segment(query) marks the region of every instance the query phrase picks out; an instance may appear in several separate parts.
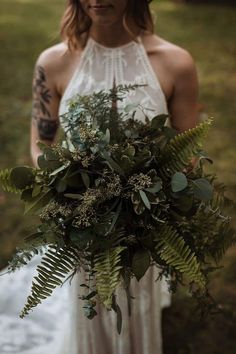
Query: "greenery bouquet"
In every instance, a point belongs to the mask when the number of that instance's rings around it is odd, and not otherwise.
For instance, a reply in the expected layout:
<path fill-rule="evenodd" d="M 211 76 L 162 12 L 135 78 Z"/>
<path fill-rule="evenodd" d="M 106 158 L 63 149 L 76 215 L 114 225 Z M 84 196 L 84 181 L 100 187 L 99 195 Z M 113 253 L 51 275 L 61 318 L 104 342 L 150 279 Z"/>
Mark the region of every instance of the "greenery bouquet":
<path fill-rule="evenodd" d="M 13 271 L 27 263 L 36 253 L 43 252 L 41 263 L 37 268 L 38 274 L 33 281 L 32 290 L 20 317 L 27 315 L 29 311 L 52 293 L 54 289 L 81 269 L 85 270 L 86 280 L 81 286 L 86 290 L 83 296 L 85 315 L 91 319 L 96 315 L 96 302 L 103 304 L 107 310 L 114 310 L 117 314 L 119 333 L 121 329 L 121 313 L 116 297 L 116 290 L 122 281 L 127 290 L 128 301 L 130 301 L 129 287 L 132 276 L 139 281 L 151 266 L 160 268 L 160 276 L 168 276 L 170 290 L 175 291 L 178 285 L 184 283 L 188 286 L 190 293 L 202 302 L 209 297 L 208 291 L 209 275 L 233 241 L 235 236 L 230 224 L 230 218 L 223 215 L 222 208 L 227 199 L 224 194 L 224 186 L 216 181 L 217 177 L 204 171 L 204 163 L 212 163 L 202 149 L 202 143 L 213 120 L 205 120 L 196 127 L 179 134 L 173 129 L 165 125 L 168 115 L 159 115 L 150 120 L 145 114 L 146 110 L 138 104 L 126 105 L 123 110 L 115 108 L 114 102 L 122 101 L 129 90 L 134 90 L 137 86 L 120 86 L 108 92 L 101 91 L 87 96 L 75 96 L 70 102 L 67 113 L 62 116 L 67 138 L 55 146 L 40 145 L 42 153 L 38 160 L 38 168 L 34 168 L 22 166 L 0 172 L 0 180 L 5 190 L 12 192 L 19 192 L 25 205 L 25 213 L 32 213 L 39 216 L 39 222 L 33 233 L 27 236 L 9 265 L 9 271 Z M 135 119 L 136 110 L 142 111 L 144 122 Z M 189 168 L 192 157 L 198 157 L 196 165 Z"/>

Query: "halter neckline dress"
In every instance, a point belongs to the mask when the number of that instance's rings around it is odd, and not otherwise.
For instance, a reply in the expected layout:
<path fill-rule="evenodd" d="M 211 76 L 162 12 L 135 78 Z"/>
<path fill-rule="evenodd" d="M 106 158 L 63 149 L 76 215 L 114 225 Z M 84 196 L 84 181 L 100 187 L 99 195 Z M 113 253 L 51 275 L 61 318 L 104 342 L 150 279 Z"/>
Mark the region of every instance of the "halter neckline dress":
<path fill-rule="evenodd" d="M 135 293 L 135 299 L 132 303 L 132 317 L 128 315 L 125 291 L 122 287 L 117 291 L 117 301 L 122 310 L 123 322 L 121 335 L 117 335 L 116 322 L 116 316 L 113 312 L 109 312 L 100 305 L 96 308 L 98 315 L 92 320 L 87 319 L 84 315 L 82 307 L 83 303 L 78 299 L 84 275 L 82 270 L 73 278 L 69 304 L 71 308 L 71 322 L 69 326 L 69 333 L 63 354 L 162 354 L 161 317 L 161 309 L 170 304 L 170 297 L 165 280 L 155 281 L 159 275 L 157 267 L 151 267 L 139 283 L 135 278 L 131 282 L 131 295 Z M 77 67 L 67 87 L 61 100 L 59 111 L 60 116 L 66 112 L 69 100 L 76 94 L 85 95 L 96 91 L 112 89 L 114 81 L 116 85 L 133 84 L 147 84 L 129 93 L 123 102 L 118 102 L 118 109 L 130 103 L 138 103 L 149 109 L 145 113 L 151 118 L 159 114 L 168 113 L 166 100 L 159 81 L 152 67 L 144 46 L 140 37 L 122 46 L 112 48 L 103 46 L 90 37 L 83 51 Z M 143 113 L 137 111 L 134 118 L 144 120 Z M 61 116 L 60 117 L 62 128 L 66 126 Z M 171 125 L 168 120 L 165 125 Z"/>

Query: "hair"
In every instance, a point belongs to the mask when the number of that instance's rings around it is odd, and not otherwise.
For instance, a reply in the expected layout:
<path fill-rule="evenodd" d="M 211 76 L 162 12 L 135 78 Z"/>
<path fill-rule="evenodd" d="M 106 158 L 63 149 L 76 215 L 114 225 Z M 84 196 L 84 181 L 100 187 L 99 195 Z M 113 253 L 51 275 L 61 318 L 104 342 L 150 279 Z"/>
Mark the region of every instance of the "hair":
<path fill-rule="evenodd" d="M 79 47 L 84 47 L 86 43 L 88 38 L 89 32 L 92 22 L 88 15 L 84 12 L 79 0 L 67 0 L 66 8 L 62 18 L 60 32 L 62 40 L 65 40 L 68 44 L 70 51 Z M 136 0 L 128 0 L 128 3 L 125 15 L 123 20 L 125 28 L 130 35 L 134 38 L 136 37 L 135 33 L 131 30 L 130 22 L 134 24 L 136 28 L 137 28 L 141 31 L 152 33 L 154 32 L 154 25 L 152 16 L 150 11 L 149 4 L 152 0 L 138 0 L 138 5 Z"/>

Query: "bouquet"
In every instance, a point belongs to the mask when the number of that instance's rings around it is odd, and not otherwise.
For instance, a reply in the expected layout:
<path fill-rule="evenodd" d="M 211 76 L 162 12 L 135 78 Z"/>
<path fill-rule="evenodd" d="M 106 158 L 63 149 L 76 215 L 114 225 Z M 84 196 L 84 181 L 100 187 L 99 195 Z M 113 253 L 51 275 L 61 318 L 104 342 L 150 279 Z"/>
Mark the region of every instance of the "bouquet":
<path fill-rule="evenodd" d="M 22 318 L 44 299 L 51 295 L 54 289 L 83 269 L 86 275 L 86 282 L 80 285 L 86 292 L 80 297 L 84 302 L 85 315 L 91 320 L 96 314 L 96 302 L 103 304 L 107 310 L 114 310 L 117 314 L 117 328 L 121 330 L 121 313 L 116 297 L 116 290 L 121 281 L 127 290 L 128 301 L 132 301 L 128 289 L 133 276 L 139 281 L 151 266 L 159 267 L 161 276 L 169 277 L 169 289 L 175 291 L 179 284 L 185 284 L 193 296 L 203 304 L 203 300 L 209 299 L 208 287 L 210 274 L 215 268 L 227 249 L 235 240 L 234 231 L 230 225 L 230 217 L 223 215 L 222 208 L 228 200 L 224 194 L 225 187 L 217 181 L 217 176 L 204 172 L 204 164 L 213 162 L 202 149 L 202 143 L 212 123 L 211 119 L 203 121 L 196 127 L 179 134 L 173 129 L 165 125 L 168 115 L 159 115 L 150 120 L 146 115 L 146 109 L 138 104 L 130 104 L 121 109 L 114 108 L 114 102 L 123 101 L 128 92 L 137 88 L 133 86 L 121 86 L 107 92 L 102 91 L 86 96 L 75 96 L 69 104 L 67 113 L 62 116 L 66 132 L 66 139 L 55 145 L 49 146 L 39 143 L 42 153 L 38 160 L 38 168 L 22 166 L 0 171 L 0 181 L 6 191 L 19 193 L 25 206 L 25 213 L 38 215 L 39 222 L 34 231 L 25 238 L 9 265 L 9 271 L 13 271 L 29 262 L 37 253 L 44 253 L 41 262 L 37 268 L 38 274 L 33 281 L 31 293 L 21 314 Z M 135 120 L 135 113 L 139 109 L 142 113 L 145 121 Z M 197 164 L 191 168 L 190 162 L 193 157 L 197 157 Z"/>

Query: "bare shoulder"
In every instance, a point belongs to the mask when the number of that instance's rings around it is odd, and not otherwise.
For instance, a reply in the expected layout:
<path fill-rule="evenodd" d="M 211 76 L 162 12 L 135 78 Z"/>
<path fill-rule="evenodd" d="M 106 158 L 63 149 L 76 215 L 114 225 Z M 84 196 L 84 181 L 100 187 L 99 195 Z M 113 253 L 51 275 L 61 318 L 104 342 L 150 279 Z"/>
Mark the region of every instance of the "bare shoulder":
<path fill-rule="evenodd" d="M 67 85 L 69 80 L 73 73 L 75 67 L 81 55 L 81 49 L 70 51 L 68 48 L 67 43 L 62 42 L 43 51 L 39 56 L 36 62 L 35 70 L 39 69 L 45 76 L 47 80 L 56 90 L 60 97 L 63 93 Z"/>
<path fill-rule="evenodd" d="M 190 73 L 196 70 L 195 63 L 193 58 L 191 54 L 185 49 L 158 36 L 156 35 L 147 35 L 143 37 L 144 44 L 146 48 L 147 53 L 151 56 L 153 61 L 161 61 L 163 66 L 168 68 L 172 73 L 176 75 L 186 73 Z"/>
<path fill-rule="evenodd" d="M 61 42 L 46 49 L 40 54 L 37 60 L 36 65 L 44 67 L 45 69 L 51 73 L 52 73 L 59 70 L 66 65 L 66 63 L 70 60 L 70 56 L 71 56 L 65 43 Z"/>

